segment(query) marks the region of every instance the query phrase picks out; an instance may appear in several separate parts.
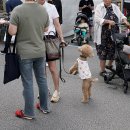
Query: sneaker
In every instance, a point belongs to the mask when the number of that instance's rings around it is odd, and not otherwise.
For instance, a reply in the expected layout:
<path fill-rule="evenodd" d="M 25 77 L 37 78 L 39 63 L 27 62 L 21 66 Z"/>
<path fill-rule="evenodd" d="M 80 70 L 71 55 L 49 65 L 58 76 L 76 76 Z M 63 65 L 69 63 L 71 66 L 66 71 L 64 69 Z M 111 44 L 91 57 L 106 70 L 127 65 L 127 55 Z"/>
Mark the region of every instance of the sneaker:
<path fill-rule="evenodd" d="M 23 110 L 16 110 L 15 115 L 16 117 L 25 119 L 30 120 L 35 119 L 33 117 L 25 116 Z"/>
<path fill-rule="evenodd" d="M 6 53 L 3 49 L 3 51 L 0 51 L 0 54 L 4 55 Z"/>
<path fill-rule="evenodd" d="M 41 103 L 37 103 L 36 106 L 36 108 L 42 112 L 42 113 L 46 114 L 50 113 L 48 112 L 50 111 L 41 109 L 40 104 Z"/>
<path fill-rule="evenodd" d="M 51 102 L 56 103 L 58 102 L 60 98 L 59 94 L 61 94 L 56 90 L 55 90 L 52 96 L 51 101 Z"/>
<path fill-rule="evenodd" d="M 104 77 L 107 72 L 105 71 L 102 72 L 101 71 L 99 75 L 103 77 Z"/>

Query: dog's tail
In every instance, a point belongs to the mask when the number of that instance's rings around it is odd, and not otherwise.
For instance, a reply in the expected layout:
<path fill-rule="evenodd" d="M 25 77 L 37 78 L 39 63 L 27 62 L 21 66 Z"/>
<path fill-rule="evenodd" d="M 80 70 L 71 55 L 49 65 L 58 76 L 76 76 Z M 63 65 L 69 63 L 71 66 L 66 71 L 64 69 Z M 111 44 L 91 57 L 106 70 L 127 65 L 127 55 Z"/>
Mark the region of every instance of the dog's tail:
<path fill-rule="evenodd" d="M 94 82 L 98 81 L 98 78 L 91 78 L 91 82 Z"/>

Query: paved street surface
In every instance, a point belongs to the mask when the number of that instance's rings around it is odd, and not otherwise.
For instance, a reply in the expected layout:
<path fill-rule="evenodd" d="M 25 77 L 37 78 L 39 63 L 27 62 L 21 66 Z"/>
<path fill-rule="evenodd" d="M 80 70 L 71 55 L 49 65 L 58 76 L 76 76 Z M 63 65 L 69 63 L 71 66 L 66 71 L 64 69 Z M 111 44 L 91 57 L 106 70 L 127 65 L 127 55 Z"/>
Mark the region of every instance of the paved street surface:
<path fill-rule="evenodd" d="M 0 93 L 1 91 L 0 98 L 0 130 L 130 130 L 130 90 L 126 96 L 123 92 L 122 85 L 123 83 L 121 79 L 112 80 L 111 84 L 105 84 L 103 78 L 99 76 L 99 70 L 98 59 L 95 52 L 95 57 L 88 60 L 89 64 L 93 77 L 99 78 L 99 81 L 93 83 L 92 90 L 92 96 L 88 104 L 81 103 L 82 92 L 81 90 L 82 80 L 80 80 L 78 76 L 68 75 L 63 70 L 63 77 L 66 81 L 66 83 L 60 82 L 60 91 L 61 99 L 59 103 L 55 104 L 50 103 L 51 113 L 46 115 L 35 109 L 36 119 L 31 121 L 16 118 L 14 113 L 16 109 L 23 109 L 23 101 L 22 92 L 23 88 L 20 79 L 9 83 L 7 85 L 3 85 L 3 81 L 4 59 L 4 55 L 0 55 Z M 77 47 L 69 46 L 65 50 L 65 67 L 67 71 L 71 65 L 72 65 L 79 56 L 79 52 L 77 51 Z M 51 94 L 53 93 L 53 84 L 50 73 L 47 67 L 48 84 Z M 34 82 L 35 99 L 35 103 L 38 102 L 37 98 L 38 90 L 36 82 Z M 3 47 L 1 44 L 0 46 L 1 50 Z"/>

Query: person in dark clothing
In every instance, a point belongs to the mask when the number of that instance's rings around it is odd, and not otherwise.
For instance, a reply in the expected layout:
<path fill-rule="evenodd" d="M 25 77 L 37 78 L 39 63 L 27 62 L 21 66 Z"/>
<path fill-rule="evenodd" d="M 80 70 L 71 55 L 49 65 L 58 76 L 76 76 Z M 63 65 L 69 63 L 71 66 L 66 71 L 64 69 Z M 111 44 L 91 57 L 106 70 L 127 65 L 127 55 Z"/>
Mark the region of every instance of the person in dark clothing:
<path fill-rule="evenodd" d="M 62 5 L 61 0 L 52 0 L 54 1 L 54 5 L 55 5 L 57 10 L 59 14 L 59 21 L 61 25 L 63 23 L 62 14 Z"/>
<path fill-rule="evenodd" d="M 11 11 L 12 12 L 13 9 L 17 6 L 23 3 L 22 2 L 21 0 L 8 0 L 6 3 L 6 11 L 9 16 Z"/>
<path fill-rule="evenodd" d="M 79 5 L 79 11 L 80 11 L 88 17 L 88 19 L 92 19 L 92 11 L 94 8 L 94 4 L 93 0 L 80 0 Z M 92 40 L 92 23 L 89 23 L 89 30 L 90 40 Z M 91 20 L 91 22 L 92 22 L 92 21 Z"/>
<path fill-rule="evenodd" d="M 54 4 L 55 5 L 59 15 L 59 21 L 61 25 L 63 23 L 62 14 L 62 4 L 61 0 L 48 0 L 48 3 Z"/>
<path fill-rule="evenodd" d="M 23 3 L 21 0 L 8 0 L 6 3 L 6 11 L 8 15 L 8 19 L 9 21 L 10 14 L 15 7 Z M 4 50 L 1 51 L 1 54 L 7 53 L 8 52 L 8 48 L 11 41 L 12 36 L 8 33 L 8 28 L 7 26 L 6 33 L 6 38 Z"/>

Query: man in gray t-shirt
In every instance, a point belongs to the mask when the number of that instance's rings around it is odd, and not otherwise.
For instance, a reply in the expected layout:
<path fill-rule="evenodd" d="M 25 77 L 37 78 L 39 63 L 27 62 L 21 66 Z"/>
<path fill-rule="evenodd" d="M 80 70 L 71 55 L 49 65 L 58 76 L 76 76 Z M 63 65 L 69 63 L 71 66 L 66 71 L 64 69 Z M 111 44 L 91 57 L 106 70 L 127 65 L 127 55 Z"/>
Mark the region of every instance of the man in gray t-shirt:
<path fill-rule="evenodd" d="M 10 35 L 15 35 L 15 33 L 17 38 L 16 45 L 17 53 L 20 57 L 19 61 L 21 74 L 22 81 L 24 90 L 23 89 L 23 94 L 25 101 L 25 108 L 22 112 L 22 110 L 17 110 L 15 114 L 16 114 L 17 117 L 29 119 L 33 119 L 35 115 L 34 112 L 34 98 L 33 83 L 32 70 L 34 70 L 35 75 L 38 85 L 39 89 L 40 103 L 37 104 L 38 110 L 39 108 L 42 112 L 47 113 L 49 112 L 48 103 L 48 90 L 45 72 L 45 44 L 43 40 L 43 32 L 48 30 L 49 23 L 49 19 L 48 14 L 45 9 L 34 1 L 30 0 L 26 0 L 23 4 L 19 6 L 14 9 L 11 15 L 10 21 L 9 30 Z"/>

